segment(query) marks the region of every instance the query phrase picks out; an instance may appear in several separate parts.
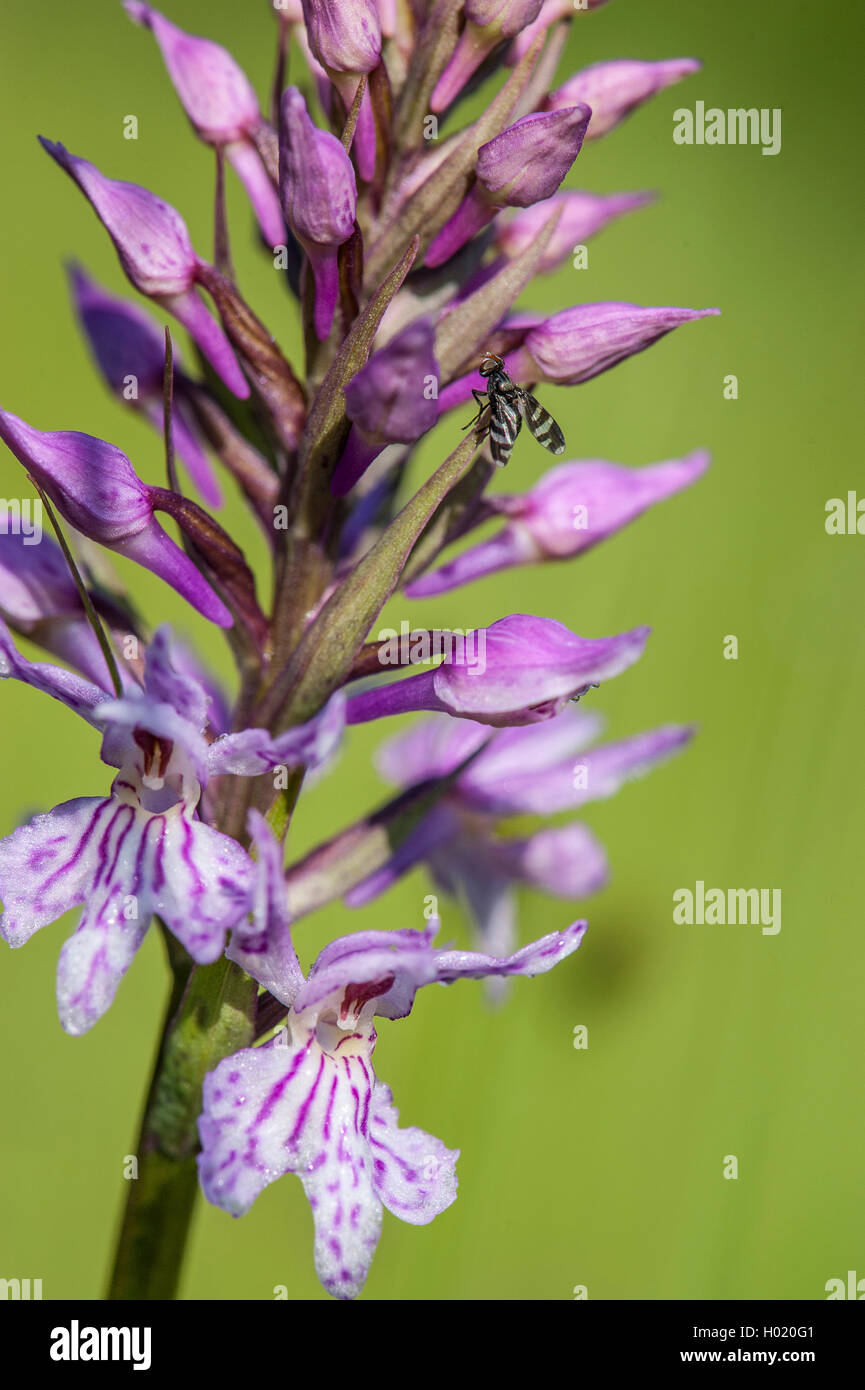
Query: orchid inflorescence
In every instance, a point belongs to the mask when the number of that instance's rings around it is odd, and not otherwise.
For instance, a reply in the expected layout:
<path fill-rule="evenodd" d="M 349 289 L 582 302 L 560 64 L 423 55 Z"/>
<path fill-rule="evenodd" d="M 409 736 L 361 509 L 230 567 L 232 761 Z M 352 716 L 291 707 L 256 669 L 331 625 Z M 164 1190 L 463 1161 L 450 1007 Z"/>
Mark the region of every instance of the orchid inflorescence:
<path fill-rule="evenodd" d="M 582 823 L 549 824 L 517 839 L 499 831 L 509 817 L 574 812 L 684 747 L 692 730 L 673 725 L 594 747 L 601 723 L 576 700 L 641 657 L 648 628 L 590 640 L 552 619 L 513 613 L 481 630 L 483 664 L 459 652 L 424 670 L 388 672 L 372 627 L 390 596 L 433 597 L 485 574 L 579 555 L 700 475 L 709 461 L 702 452 L 635 470 L 596 458 L 556 464 L 522 496 L 488 491 L 495 472 L 483 409 L 466 435 L 459 431 L 485 353 L 501 357 L 510 379 L 527 387 L 579 385 L 708 311 L 590 302 L 547 316 L 513 308 L 534 277 L 555 271 L 584 239 L 649 200 L 641 193 L 602 196 L 560 188 L 586 140 L 606 134 L 646 97 L 697 69 L 694 61 L 597 63 L 550 91 L 571 20 L 587 7 L 551 0 L 276 0 L 278 59 L 268 117 L 232 55 L 211 40 L 188 35 L 142 0 L 126 0 L 130 18 L 151 31 L 191 127 L 217 157 L 214 261 L 199 256 L 180 213 L 151 191 L 113 178 L 57 142 L 41 142 L 93 206 L 134 289 L 191 335 L 189 356 L 175 356 L 170 331 L 72 265 L 70 291 L 83 332 L 107 385 L 164 433 L 167 477 L 148 485 L 121 448 L 77 431 L 47 431 L 2 410 L 0 433 L 57 523 L 58 537 L 31 546 L 10 526 L 0 536 L 0 672 L 55 698 L 99 731 L 102 761 L 116 772 L 106 795 L 65 801 L 0 841 L 2 937 L 15 948 L 72 907 L 82 913 L 58 960 L 57 1003 L 63 1028 L 81 1035 L 108 1010 L 152 920 L 164 935 L 175 988 L 139 1145 L 143 1172 L 130 1193 L 112 1297 L 170 1297 L 177 1275 L 179 1188 L 195 1161 L 206 1199 L 238 1216 L 282 1173 L 299 1175 L 314 1214 L 316 1272 L 330 1294 L 351 1299 L 364 1285 L 386 1208 L 408 1223 L 426 1224 L 456 1198 L 456 1153 L 418 1128 L 401 1128 L 389 1089 L 373 1073 L 374 1018 L 405 1019 L 420 986 L 483 978 L 501 998 L 512 978 L 548 972 L 581 943 L 582 919 L 520 947 L 514 885 L 529 884 L 568 900 L 594 893 L 608 877 L 604 849 Z M 425 712 L 382 745 L 378 766 L 398 794 L 293 863 L 284 846 L 307 771 L 327 767 L 352 724 Z M 328 902 L 367 903 L 419 863 L 467 909 L 476 950 L 437 945 L 437 918 L 417 929 L 364 931 L 334 939 L 304 973 L 291 938 L 300 920 Z M 231 700 L 188 647 L 89 572 L 98 545 L 147 568 L 226 635 L 239 673 Z M 240 292 L 232 266 L 225 208 L 226 164 L 239 176 L 257 225 L 259 241 L 298 304 L 306 361 L 301 376 Z M 260 526 L 272 564 L 272 602 L 262 606 L 244 551 L 212 515 L 230 478 Z M 411 496 L 405 484 L 417 444 L 443 419 L 457 446 Z M 477 119 L 460 126 L 460 101 L 498 74 L 502 80 Z M 11 636 L 20 634 L 64 664 L 26 658 Z M 152 1256 L 170 1207 L 173 1255 Z M 181 489 L 179 463 L 201 501 Z M 285 80 L 299 60 L 300 86 Z"/>

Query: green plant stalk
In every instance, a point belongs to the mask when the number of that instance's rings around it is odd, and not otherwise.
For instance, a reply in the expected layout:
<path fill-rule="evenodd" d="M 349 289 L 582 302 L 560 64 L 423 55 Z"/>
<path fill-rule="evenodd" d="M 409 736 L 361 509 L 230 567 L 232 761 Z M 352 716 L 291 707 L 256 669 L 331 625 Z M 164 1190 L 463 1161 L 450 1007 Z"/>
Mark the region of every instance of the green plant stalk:
<path fill-rule="evenodd" d="M 196 1153 L 198 1146 L 197 1126 L 204 1077 L 221 1059 L 252 1043 L 257 986 L 238 966 L 224 959 L 175 975 L 143 1117 L 137 1149 L 138 1173 L 129 1186 L 107 1298 L 111 1300 L 171 1300 L 176 1296 L 197 1189 Z"/>
<path fill-rule="evenodd" d="M 204 1078 L 221 1060 L 254 1041 L 258 984 L 239 967 L 224 957 L 209 966 L 195 966 L 174 936 L 162 926 L 173 983 L 142 1117 L 137 1147 L 138 1173 L 130 1184 L 116 1247 L 107 1300 L 171 1300 L 176 1296 L 198 1188 L 196 1157 L 199 1142 L 197 1126 Z M 269 820 L 278 838 L 285 839 L 302 784 L 305 770 L 297 769 L 271 806 Z M 245 782 L 248 800 L 253 798 L 252 778 Z"/>

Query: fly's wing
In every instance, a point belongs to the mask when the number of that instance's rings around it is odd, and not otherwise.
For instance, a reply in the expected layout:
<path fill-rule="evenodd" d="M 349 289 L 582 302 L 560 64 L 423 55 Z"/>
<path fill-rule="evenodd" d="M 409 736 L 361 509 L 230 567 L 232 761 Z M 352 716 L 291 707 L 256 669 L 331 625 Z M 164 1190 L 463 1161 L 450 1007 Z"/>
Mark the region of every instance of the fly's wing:
<path fill-rule="evenodd" d="M 493 461 L 500 467 L 507 464 L 522 424 L 521 416 L 517 406 L 502 396 L 495 393 L 490 399 L 490 422 L 489 433 Z"/>
<path fill-rule="evenodd" d="M 565 440 L 561 428 L 549 413 L 531 393 L 521 388 L 518 400 L 520 409 L 529 430 L 536 440 L 555 455 L 563 454 L 565 447 Z"/>

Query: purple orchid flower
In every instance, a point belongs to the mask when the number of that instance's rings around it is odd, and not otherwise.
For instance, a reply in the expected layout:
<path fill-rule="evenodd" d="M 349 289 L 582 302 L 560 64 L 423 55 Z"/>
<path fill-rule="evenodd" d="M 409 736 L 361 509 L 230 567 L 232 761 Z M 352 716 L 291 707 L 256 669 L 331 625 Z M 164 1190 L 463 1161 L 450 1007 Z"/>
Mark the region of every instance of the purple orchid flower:
<path fill-rule="evenodd" d="M 513 614 L 473 634 L 438 667 L 352 696 L 346 701 L 346 722 L 352 724 L 417 710 L 444 711 L 453 716 L 496 726 L 529 724 L 552 718 L 566 703 L 584 694 L 591 686 L 621 673 L 641 656 L 649 630 L 643 626 L 618 636 L 599 639 L 583 639 L 556 620 Z"/>
<path fill-rule="evenodd" d="M 701 64 L 696 59 L 672 59 L 655 62 L 624 60 L 598 63 L 575 74 L 547 98 L 543 108 L 549 111 L 583 102 L 591 108 L 592 114 L 586 138 L 590 140 L 603 136 L 620 124 L 631 111 L 660 91 L 700 70 Z"/>
<path fill-rule="evenodd" d="M 284 237 L 284 227 L 279 200 L 252 137 L 262 123 L 257 97 L 245 74 L 227 50 L 208 39 L 188 34 L 173 24 L 157 10 L 139 0 L 125 0 L 124 7 L 132 20 L 152 31 L 160 49 L 173 85 L 195 132 L 205 142 L 222 149 L 244 186 L 264 237 L 270 247 L 282 244 Z"/>
<path fill-rule="evenodd" d="M 0 518 L 0 680 L 18 680 L 70 709 L 97 732 L 110 791 L 62 803 L 0 841 L 0 934 L 14 947 L 73 907 L 79 924 L 59 956 L 57 996 L 63 1028 L 83 1034 L 109 1007 L 154 915 L 170 934 L 171 995 L 138 1145 L 142 1181 L 129 1185 L 110 1298 L 173 1298 L 191 1198 L 187 1157 L 196 1151 L 196 1098 L 202 1094 L 200 1178 L 209 1200 L 238 1215 L 282 1172 L 298 1174 L 314 1211 L 316 1268 L 329 1293 L 353 1298 L 365 1283 L 386 1207 L 408 1223 L 426 1223 L 455 1200 L 455 1152 L 417 1128 L 401 1128 L 390 1092 L 374 1075 L 375 1017 L 405 1018 L 421 985 L 476 977 L 500 995 L 512 977 L 548 971 L 580 944 L 583 921 L 516 950 L 518 889 L 580 900 L 607 881 L 606 850 L 576 815 L 685 746 L 692 731 L 678 724 L 599 744 L 598 721 L 572 703 L 640 658 L 649 628 L 588 640 L 556 620 L 515 614 L 465 634 L 427 629 L 387 641 L 376 625 L 395 592 L 435 596 L 482 573 L 578 555 L 696 477 L 706 465 L 702 453 L 635 471 L 596 459 L 553 468 L 523 495 L 490 496 L 493 467 L 484 411 L 432 461 L 415 448 L 444 412 L 470 398 L 482 352 L 500 354 L 516 384 L 578 384 L 641 351 L 680 324 L 717 312 L 608 302 L 546 313 L 531 304 L 529 274 L 550 272 L 609 221 L 644 204 L 646 195 L 560 191 L 586 136 L 600 135 L 693 62 L 596 64 L 549 94 L 575 0 L 280 0 L 269 122 L 235 59 L 217 43 L 184 32 L 144 0 L 126 0 L 131 18 L 151 30 L 195 135 L 216 150 L 215 266 L 199 258 L 181 214 L 145 188 L 113 180 L 59 145 L 42 142 L 95 208 L 134 287 L 186 327 L 213 369 L 189 378 L 177 361 L 173 417 L 175 446 L 208 501 L 219 501 L 210 454 L 230 473 L 266 539 L 272 593 L 262 607 L 257 555 L 176 488 L 147 485 L 121 449 L 81 433 L 44 432 L 0 411 L 0 435 L 69 525 L 80 572 L 49 539 L 31 549 L 14 502 Z M 437 947 L 435 929 L 340 935 L 302 972 L 288 923 L 333 902 L 364 903 L 419 865 L 466 905 L 482 954 Z M 384 746 L 380 767 L 400 789 L 385 803 L 294 860 L 308 781 L 333 763 L 347 725 L 412 711 L 434 714 Z M 108 386 L 161 428 L 165 348 L 156 324 L 73 270 L 73 295 L 84 332 Z M 238 171 L 266 241 L 287 251 L 283 281 L 301 301 L 296 331 L 262 321 L 230 267 L 222 161 Z M 108 551 L 147 567 L 226 633 L 236 678 L 233 697 L 126 594 Z M 504 81 L 463 125 L 438 136 L 429 118 L 498 74 Z M 23 655 L 19 635 L 67 665 Z M 300 94 L 309 85 L 320 103 L 319 129 Z M 163 512 L 180 528 L 185 550 L 158 523 Z M 281 344 L 302 341 L 305 375 Z M 496 533 L 478 543 L 477 526 L 497 517 Z M 284 91 L 289 40 L 294 86 Z"/>
<path fill-rule="evenodd" d="M 491 52 L 503 41 L 514 37 L 534 24 L 542 8 L 542 0 L 466 0 L 465 7 L 466 23 L 454 52 L 433 93 L 431 107 L 432 112 L 441 112 L 457 98 L 466 84 Z"/>
<path fill-rule="evenodd" d="M 570 307 L 548 318 L 535 315 L 511 316 L 503 325 L 518 343 L 505 357 L 505 369 L 515 381 L 533 382 L 546 381 L 561 385 L 578 385 L 608 370 L 627 358 L 645 350 L 674 329 L 690 322 L 720 313 L 716 308 L 698 310 L 672 307 L 639 306 L 622 302 L 603 302 Z M 475 372 L 452 381 L 439 394 L 439 409 L 441 413 L 472 399 L 472 389 L 481 380 Z"/>
<path fill-rule="evenodd" d="M 438 393 L 439 369 L 434 350 L 435 332 L 428 320 L 420 319 L 409 324 L 384 347 L 376 352 L 345 387 L 346 412 L 353 425 L 345 450 L 332 480 L 331 491 L 337 496 L 345 495 L 384 448 L 393 443 L 412 444 L 433 427 L 438 416 Z"/>
<path fill-rule="evenodd" d="M 70 288 L 79 320 L 97 364 L 110 390 L 141 412 L 161 434 L 163 428 L 163 396 L 165 353 L 164 336 L 150 318 L 136 306 L 108 293 L 78 267 L 72 265 L 69 269 Z M 199 441 L 197 429 L 183 400 L 176 395 L 173 403 L 172 432 L 176 452 L 187 468 L 205 502 L 216 508 L 222 504 L 222 494 L 211 465 Z M 175 357 L 175 374 L 182 377 L 182 368 Z"/>
<path fill-rule="evenodd" d="M 235 938 L 229 954 L 289 1009 L 285 1027 L 270 1043 L 226 1057 L 205 1080 L 199 1170 L 206 1198 L 235 1216 L 245 1213 L 262 1190 L 283 1173 L 295 1173 L 301 1178 L 315 1221 L 315 1266 L 323 1287 L 341 1300 L 356 1297 L 365 1282 L 379 1238 L 384 1207 L 409 1224 L 426 1224 L 455 1201 L 457 1153 L 418 1128 L 401 1128 L 390 1090 L 378 1080 L 372 1068 L 376 1015 L 396 1019 L 408 1016 L 420 986 L 466 978 L 530 976 L 546 972 L 575 951 L 586 928 L 583 921 L 547 936 L 505 959 L 461 951 L 435 949 L 436 924 L 424 931 L 372 931 L 335 939 L 320 955 L 304 979 L 291 941 L 280 852 L 263 820 L 253 812 L 250 827 L 258 855 L 259 882 L 254 917 L 265 948 L 256 954 Z"/>
<path fill-rule="evenodd" d="M 357 192 L 354 170 L 339 140 L 329 132 L 317 129 L 309 116 L 303 96 L 296 88 L 290 88 L 283 94 L 280 151 L 280 188 L 286 221 L 308 256 L 315 284 L 315 332 L 320 339 L 327 338 L 331 329 L 338 293 L 337 249 L 352 236 L 354 230 Z"/>
<path fill-rule="evenodd" d="M 10 413 L 0 410 L 0 437 L 41 486 L 63 516 L 84 535 L 152 571 L 184 597 L 201 614 L 219 626 L 232 626 L 231 614 L 195 566 L 155 519 L 154 491 L 138 478 L 128 458 L 120 449 L 96 437 L 73 431 L 40 431 Z"/>
<path fill-rule="evenodd" d="M 68 152 L 63 145 L 39 137 L 43 147 L 76 182 L 110 235 L 126 275 L 135 288 L 167 309 L 187 330 L 228 388 L 238 397 L 247 398 L 250 390 L 232 349 L 220 325 L 208 313 L 194 286 L 204 264 L 195 253 L 185 223 L 178 212 L 146 189 L 106 177 L 93 164 Z"/>
<path fill-rule="evenodd" d="M 430 597 L 489 574 L 521 565 L 570 558 L 606 539 L 657 503 L 693 483 L 708 468 L 709 456 L 704 452 L 696 452 L 680 460 L 672 460 L 635 470 L 600 460 L 566 463 L 549 470 L 533 488 L 522 496 L 491 497 L 489 506 L 507 518 L 507 524 L 496 534 L 462 552 L 446 565 L 405 587 L 410 598 Z"/>
<path fill-rule="evenodd" d="M 57 982 L 58 1011 L 63 1028 L 76 1035 L 86 1031 L 104 1014 L 144 937 L 153 915 L 157 913 L 197 962 L 213 962 L 224 950 L 226 933 L 243 920 L 251 886 L 251 861 L 235 841 L 197 820 L 194 813 L 201 793 L 199 774 L 205 755 L 200 729 L 205 715 L 195 686 L 170 669 L 164 641 L 156 638 L 148 654 L 145 690 L 140 695 L 95 705 L 92 716 L 104 727 L 103 759 L 121 767 L 107 798 L 83 797 L 61 804 L 0 841 L 0 895 L 6 908 L 0 921 L 0 933 L 10 946 L 20 947 L 38 930 L 70 909 L 84 905 L 78 927 L 61 951 Z"/>
<path fill-rule="evenodd" d="M 0 629 L 0 675 L 23 679 L 61 700 L 102 731 L 102 761 L 119 769 L 107 798 L 82 797 L 62 804 L 0 840 L 0 896 L 6 909 L 0 921 L 0 935 L 12 947 L 22 946 L 38 930 L 75 906 L 85 905 L 78 927 L 60 954 L 57 993 L 60 1023 L 69 1033 L 85 1032 L 105 1013 L 155 914 L 160 917 L 197 963 L 207 964 L 221 956 L 227 932 L 236 927 L 242 934 L 252 886 L 251 861 L 236 841 L 202 822 L 194 815 L 209 777 L 219 774 L 253 776 L 285 763 L 318 763 L 331 755 L 342 728 L 341 699 L 331 703 L 315 721 L 274 739 L 264 730 L 249 729 L 206 743 L 208 696 L 201 684 L 172 665 L 167 630 L 161 629 L 147 648 L 144 686 L 116 699 L 68 672 L 23 661 Z"/>
<path fill-rule="evenodd" d="M 418 863 L 426 862 L 437 886 L 464 903 L 480 947 L 500 956 L 513 950 L 517 939 L 516 886 L 527 884 L 557 897 L 573 900 L 593 894 L 608 881 L 606 852 L 588 828 L 578 822 L 543 828 L 525 837 L 502 837 L 497 826 L 503 818 L 531 815 L 548 816 L 614 796 L 626 782 L 641 776 L 684 748 L 694 734 L 690 727 L 672 725 L 590 749 L 602 725 L 598 717 L 568 707 L 545 723 L 490 732 L 482 726 L 433 715 L 381 744 L 375 761 L 382 776 L 400 788 L 452 773 L 471 753 L 477 754 L 446 795 L 403 842 L 388 863 L 345 895 L 348 906 L 360 906 L 378 896 Z"/>
<path fill-rule="evenodd" d="M 352 0 L 335 6 L 330 0 L 303 0 L 306 34 L 312 55 L 325 71 L 339 93 L 347 112 L 353 103 L 360 75 L 373 73 L 381 61 L 381 27 L 376 0 Z M 361 178 L 368 181 L 374 176 L 376 141 L 374 116 L 368 88 L 362 100 L 352 146 Z"/>
<path fill-rule="evenodd" d="M 521 118 L 478 150 L 475 185 L 452 217 L 433 240 L 427 252 L 425 264 L 430 268 L 442 265 L 473 236 L 491 222 L 503 207 L 526 207 L 550 199 L 577 158 L 592 114 L 588 106 L 576 104 L 569 108 L 550 113 L 535 113 Z"/>

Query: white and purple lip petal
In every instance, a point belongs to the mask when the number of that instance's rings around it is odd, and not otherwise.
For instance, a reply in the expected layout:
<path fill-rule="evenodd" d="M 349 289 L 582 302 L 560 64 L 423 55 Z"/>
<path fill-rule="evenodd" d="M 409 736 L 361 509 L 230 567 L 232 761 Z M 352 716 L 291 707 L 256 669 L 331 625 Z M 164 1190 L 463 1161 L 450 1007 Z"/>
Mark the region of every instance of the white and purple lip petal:
<path fill-rule="evenodd" d="M 155 912 L 159 914 L 198 963 L 210 963 L 222 952 L 226 933 L 247 910 L 251 864 L 241 847 L 209 827 L 185 817 L 179 805 L 156 815 L 141 809 L 134 784 L 124 770 L 114 782 L 115 794 L 107 798 L 82 798 L 61 805 L 0 841 L 0 895 L 5 909 L 0 924 L 0 933 L 11 946 L 21 946 L 34 932 L 74 907 L 85 905 L 76 931 L 61 951 L 58 969 L 58 1008 L 63 1028 L 76 1035 L 85 1031 L 107 1010 Z"/>
<path fill-rule="evenodd" d="M 376 1038 L 370 1021 L 357 1020 L 346 1032 L 312 1010 L 289 1019 L 290 1038 L 283 1032 L 274 1042 L 227 1057 L 205 1080 L 203 1112 L 199 1124 L 202 1152 L 197 1162 L 206 1198 L 235 1215 L 243 1214 L 266 1185 L 285 1172 L 299 1175 L 312 1209 L 315 1227 L 315 1265 L 322 1286 L 337 1299 L 356 1298 L 365 1282 L 380 1234 L 383 1204 L 401 1219 L 417 1224 L 428 1222 L 454 1200 L 456 1194 L 455 1161 L 459 1155 L 419 1129 L 399 1129 L 389 1090 L 376 1081 L 370 1061 Z"/>

